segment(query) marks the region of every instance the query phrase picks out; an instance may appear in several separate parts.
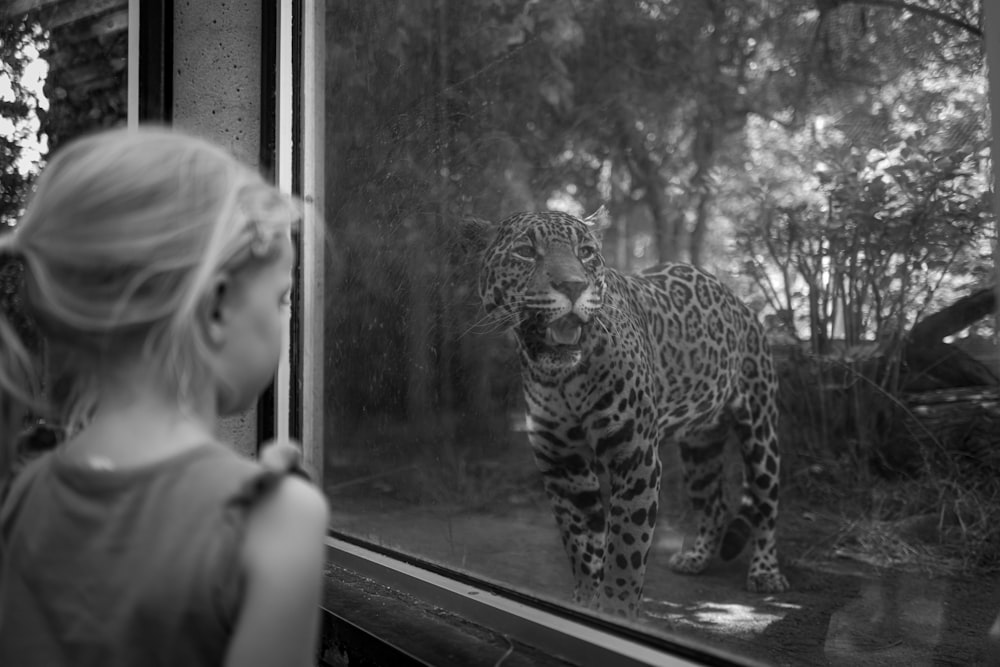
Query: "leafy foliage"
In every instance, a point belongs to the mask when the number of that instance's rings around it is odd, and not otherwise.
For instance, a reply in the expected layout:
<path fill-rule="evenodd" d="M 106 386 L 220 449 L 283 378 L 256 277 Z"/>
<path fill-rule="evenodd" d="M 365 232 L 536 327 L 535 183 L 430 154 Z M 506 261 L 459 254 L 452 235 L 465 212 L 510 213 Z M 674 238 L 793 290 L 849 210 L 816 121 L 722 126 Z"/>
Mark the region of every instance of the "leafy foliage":
<path fill-rule="evenodd" d="M 605 255 L 621 268 L 640 268 L 663 259 L 690 259 L 723 273 L 797 333 L 818 343 L 841 334 L 854 342 L 897 333 L 943 299 L 984 278 L 989 241 L 986 175 L 985 90 L 979 1 L 926 0 L 919 11 L 888 3 L 685 0 L 616 2 L 485 0 L 398 3 L 357 0 L 327 7 L 327 194 L 331 249 L 327 349 L 339 371 L 329 387 L 338 424 L 372 412 L 389 420 L 436 411 L 493 414 L 508 409 L 516 382 L 510 351 L 502 340 L 478 335 L 473 260 L 449 249 L 455 224 L 469 214 L 497 219 L 517 210 L 553 206 L 583 213 L 607 203 L 616 222 L 606 237 Z"/>
<path fill-rule="evenodd" d="M 33 112 L 41 105 L 37 93 L 28 84 L 26 74 L 30 64 L 44 44 L 41 28 L 36 24 L 23 17 L 17 20 L 5 19 L 0 26 L 0 92 L 0 126 L 8 128 L 0 133 L 0 225 L 7 226 L 14 224 L 22 208 L 24 195 L 29 185 L 32 173 L 38 169 L 37 160 L 25 150 L 33 142 L 33 135 L 38 129 L 38 119 Z"/>
<path fill-rule="evenodd" d="M 912 17 L 870 16 L 867 25 L 880 36 L 859 40 L 872 59 L 870 73 L 841 87 L 840 100 L 833 96 L 814 107 L 809 124 L 793 134 L 772 125 L 748 124 L 755 167 L 744 203 L 744 225 L 735 231 L 747 274 L 752 277 L 771 309 L 782 315 L 789 331 L 808 337 L 817 351 L 835 334 L 854 345 L 866 340 L 895 339 L 926 312 L 989 278 L 993 215 L 988 197 L 988 131 L 981 121 L 987 110 L 982 54 L 970 58 L 972 46 L 959 34 L 949 42 L 939 33 L 917 40 Z M 897 57 L 885 50 L 902 37 Z"/>

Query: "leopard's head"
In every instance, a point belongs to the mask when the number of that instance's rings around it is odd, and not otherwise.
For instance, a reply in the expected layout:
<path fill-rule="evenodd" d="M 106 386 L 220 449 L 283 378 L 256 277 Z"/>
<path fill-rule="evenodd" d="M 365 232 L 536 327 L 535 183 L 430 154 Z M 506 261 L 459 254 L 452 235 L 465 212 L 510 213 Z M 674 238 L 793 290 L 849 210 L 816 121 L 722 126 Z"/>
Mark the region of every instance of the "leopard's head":
<path fill-rule="evenodd" d="M 605 299 L 605 263 L 601 253 L 601 238 L 609 223 L 604 207 L 584 220 L 562 212 L 548 211 L 515 214 L 492 228 L 492 239 L 483 252 L 483 262 L 479 277 L 479 293 L 491 323 L 514 331 L 528 362 L 541 369 L 556 370 L 574 366 L 579 363 Z"/>

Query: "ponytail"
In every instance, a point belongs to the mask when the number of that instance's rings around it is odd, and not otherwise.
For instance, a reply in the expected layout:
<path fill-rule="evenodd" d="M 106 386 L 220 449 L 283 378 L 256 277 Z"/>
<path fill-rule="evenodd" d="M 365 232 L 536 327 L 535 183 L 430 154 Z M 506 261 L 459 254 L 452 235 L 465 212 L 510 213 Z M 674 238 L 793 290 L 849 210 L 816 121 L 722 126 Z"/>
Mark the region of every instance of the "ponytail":
<path fill-rule="evenodd" d="M 22 275 L 26 265 L 7 250 L 11 234 L 0 237 L 0 483 L 14 472 L 18 456 L 18 437 L 27 425 L 29 417 L 39 411 L 39 358 L 41 350 L 40 341 L 20 302 Z"/>

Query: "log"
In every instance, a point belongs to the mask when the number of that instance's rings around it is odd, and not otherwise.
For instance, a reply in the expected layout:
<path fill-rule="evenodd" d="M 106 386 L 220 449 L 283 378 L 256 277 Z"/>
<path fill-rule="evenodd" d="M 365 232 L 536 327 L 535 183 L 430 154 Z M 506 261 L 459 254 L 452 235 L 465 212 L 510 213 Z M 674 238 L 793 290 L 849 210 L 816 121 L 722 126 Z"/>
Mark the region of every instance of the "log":
<path fill-rule="evenodd" d="M 937 312 L 926 317 L 914 325 L 910 333 L 910 341 L 917 345 L 932 344 L 940 341 L 947 336 L 958 333 L 995 310 L 996 296 L 993 286 L 976 291 L 959 299 L 952 304 Z"/>
<path fill-rule="evenodd" d="M 943 341 L 945 337 L 959 332 L 993 312 L 996 306 L 996 294 L 993 286 L 976 291 L 916 323 L 909 334 L 903 349 L 904 374 L 902 390 L 912 392 L 957 387 L 970 387 L 996 385 L 1000 379 L 989 367 L 957 347 Z"/>

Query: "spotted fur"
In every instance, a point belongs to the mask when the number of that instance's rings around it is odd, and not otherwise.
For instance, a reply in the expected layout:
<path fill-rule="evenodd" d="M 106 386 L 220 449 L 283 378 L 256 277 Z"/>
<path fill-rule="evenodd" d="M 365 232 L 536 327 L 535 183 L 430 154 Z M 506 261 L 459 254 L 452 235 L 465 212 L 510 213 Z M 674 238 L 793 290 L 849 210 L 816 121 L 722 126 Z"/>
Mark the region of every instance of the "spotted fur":
<path fill-rule="evenodd" d="M 752 553 L 746 587 L 765 594 L 787 590 L 787 580 L 779 571 L 775 534 L 778 505 L 779 456 L 776 433 L 776 378 L 767 342 L 755 315 L 716 278 L 687 264 L 667 264 L 639 275 L 626 275 L 606 266 L 599 243 L 608 218 L 603 209 L 585 221 L 561 212 L 520 213 L 492 227 L 479 278 L 479 293 L 491 324 L 512 329 L 518 342 L 529 438 L 575 576 L 574 602 L 630 617 L 637 615 L 657 514 L 661 475 L 660 445 L 670 442 L 679 447 L 688 494 L 698 517 L 697 535 L 690 549 L 674 554 L 669 564 L 676 573 L 700 573 L 721 547 L 722 557 L 736 557 L 752 534 Z M 723 494 L 723 448 L 731 435 L 739 439 L 745 469 L 741 510 L 732 518 Z"/>

